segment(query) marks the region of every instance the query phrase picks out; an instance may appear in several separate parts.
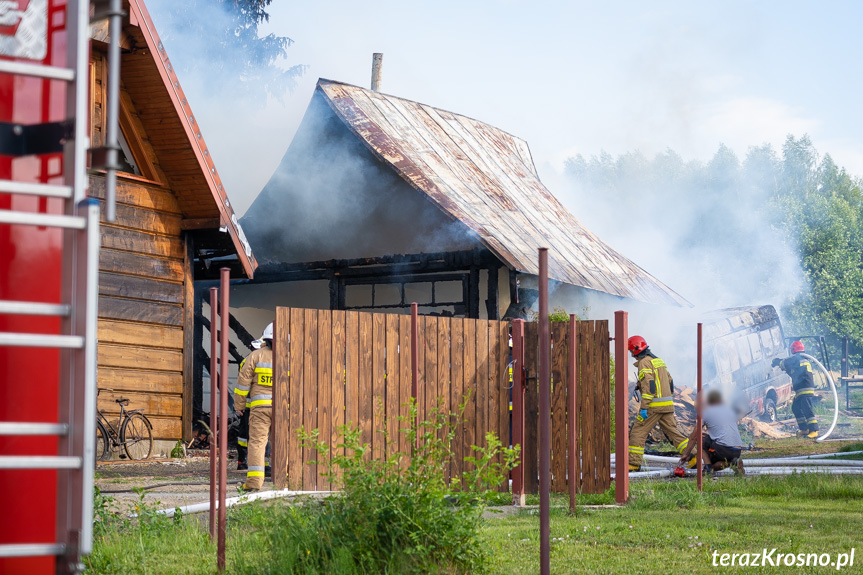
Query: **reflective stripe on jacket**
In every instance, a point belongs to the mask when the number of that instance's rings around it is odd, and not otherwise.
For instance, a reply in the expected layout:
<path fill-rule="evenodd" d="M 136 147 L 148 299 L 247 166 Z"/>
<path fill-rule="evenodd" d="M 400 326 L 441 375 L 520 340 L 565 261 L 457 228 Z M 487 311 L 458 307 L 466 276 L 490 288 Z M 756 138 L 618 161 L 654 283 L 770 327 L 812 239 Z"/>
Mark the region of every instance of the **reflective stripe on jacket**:
<path fill-rule="evenodd" d="M 814 380 L 811 363 L 798 353 L 784 359 L 780 362 L 779 367 L 791 377 L 793 390 L 799 395 L 810 394 L 814 394 L 815 390 Z"/>
<path fill-rule="evenodd" d="M 272 405 L 273 371 L 272 367 L 273 357 L 272 350 L 265 345 L 259 349 L 252 352 L 242 363 L 234 395 L 235 409 L 241 410 L 247 407 L 267 407 Z"/>
<path fill-rule="evenodd" d="M 637 360 L 635 364 L 638 371 L 638 379 L 637 386 L 641 395 L 641 402 L 640 409 L 646 409 L 657 412 L 673 412 L 673 381 L 665 363 L 662 359 L 648 355 L 644 355 Z"/>

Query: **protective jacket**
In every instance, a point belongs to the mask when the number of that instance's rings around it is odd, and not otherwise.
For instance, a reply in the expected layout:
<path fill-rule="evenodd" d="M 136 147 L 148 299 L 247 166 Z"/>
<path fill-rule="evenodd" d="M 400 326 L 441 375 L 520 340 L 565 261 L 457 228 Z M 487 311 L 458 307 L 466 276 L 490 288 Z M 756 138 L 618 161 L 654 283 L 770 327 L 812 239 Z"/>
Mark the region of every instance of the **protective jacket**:
<path fill-rule="evenodd" d="M 640 409 L 646 409 L 650 412 L 659 413 L 674 413 L 673 396 L 674 387 L 673 380 L 664 361 L 654 356 L 648 349 L 641 354 L 637 355 L 635 365 L 637 369 L 638 377 L 637 387 L 640 393 L 641 399 Z"/>
<path fill-rule="evenodd" d="M 260 407 L 272 407 L 273 371 L 272 367 L 273 355 L 272 351 L 268 346 L 264 346 L 252 352 L 243 363 L 240 370 L 234 395 L 235 410 L 241 410 L 247 407 L 251 408 Z"/>
<path fill-rule="evenodd" d="M 815 389 L 814 381 L 811 363 L 797 352 L 779 363 L 779 367 L 789 375 L 792 380 L 792 387 L 798 396 L 808 394 L 814 395 Z"/>

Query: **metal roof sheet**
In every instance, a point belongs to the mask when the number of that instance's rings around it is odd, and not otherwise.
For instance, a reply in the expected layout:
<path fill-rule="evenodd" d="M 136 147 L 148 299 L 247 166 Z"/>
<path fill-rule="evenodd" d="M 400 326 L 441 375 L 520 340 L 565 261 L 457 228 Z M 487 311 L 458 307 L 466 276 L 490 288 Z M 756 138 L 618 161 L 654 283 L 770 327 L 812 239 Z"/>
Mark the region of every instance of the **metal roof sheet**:
<path fill-rule="evenodd" d="M 470 118 L 397 97 L 330 80 L 320 79 L 317 88 L 336 114 L 365 144 L 375 155 L 388 164 L 416 189 L 424 193 L 449 216 L 464 223 L 478 234 L 483 244 L 514 269 L 531 274 L 538 274 L 537 248 L 549 247 L 549 277 L 554 280 L 641 301 L 684 306 L 690 305 L 685 299 L 590 232 L 558 201 L 540 181 L 527 143 L 497 128 Z"/>

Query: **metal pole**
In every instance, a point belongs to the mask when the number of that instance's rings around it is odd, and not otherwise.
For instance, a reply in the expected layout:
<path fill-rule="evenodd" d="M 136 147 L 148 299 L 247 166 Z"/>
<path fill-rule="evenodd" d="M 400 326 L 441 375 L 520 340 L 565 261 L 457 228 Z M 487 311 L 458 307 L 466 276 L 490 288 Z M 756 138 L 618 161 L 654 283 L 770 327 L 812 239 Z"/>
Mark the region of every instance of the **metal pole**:
<path fill-rule="evenodd" d="M 577 374 L 577 358 L 578 350 L 577 327 L 577 316 L 571 313 L 568 329 L 568 399 L 567 403 L 568 419 L 568 477 L 570 500 L 570 511 L 574 514 L 577 510 L 577 497 L 579 481 L 577 464 L 581 456 L 578 435 L 579 420 L 577 396 L 578 391 Z"/>
<path fill-rule="evenodd" d="M 411 303 L 411 372 L 412 376 L 411 385 L 411 397 L 415 404 L 417 412 L 415 423 L 417 427 L 417 432 L 419 435 L 420 409 L 418 396 L 419 374 L 418 341 L 418 303 Z M 418 442 L 419 436 L 416 437 Z"/>
<path fill-rule="evenodd" d="M 217 567 L 220 573 L 225 571 L 226 517 L 227 450 L 228 420 L 228 367 L 229 345 L 229 306 L 230 268 L 221 268 L 221 288 L 220 317 L 221 321 L 220 334 L 220 374 L 219 447 L 219 487 Z"/>
<path fill-rule="evenodd" d="M 517 445 L 521 446 L 521 455 L 519 463 L 512 471 L 512 485 L 513 505 L 522 506 L 526 504 L 524 477 L 525 468 L 522 463 L 528 455 L 524 449 L 525 427 L 525 386 L 524 361 L 525 357 L 524 344 L 524 319 L 514 319 L 512 323 L 513 354 L 512 358 L 513 364 L 512 401 L 512 440 L 513 446 Z"/>
<path fill-rule="evenodd" d="M 696 418 L 696 427 L 697 431 L 696 435 L 697 463 L 697 488 L 700 493 L 703 489 L 703 454 L 702 437 L 703 415 L 702 378 L 702 341 L 703 323 L 697 323 L 697 375 Z"/>
<path fill-rule="evenodd" d="M 210 450 L 210 463 L 209 468 L 210 490 L 209 531 L 211 540 L 216 539 L 216 514 L 217 478 L 216 474 L 217 456 L 217 388 L 219 379 L 217 366 L 218 358 L 218 288 L 211 287 L 209 301 L 211 310 L 210 327 L 211 344 L 210 349 L 210 432 L 209 442 Z"/>
<path fill-rule="evenodd" d="M 550 339 L 548 291 L 548 248 L 539 248 L 539 255 L 539 375 L 539 412 L 540 424 L 539 428 L 540 442 L 539 464 L 540 494 L 540 575 L 550 575 L 550 502 L 549 498 L 550 488 Z"/>
<path fill-rule="evenodd" d="M 629 438 L 628 373 L 627 343 L 628 337 L 628 313 L 624 311 L 615 311 L 615 453 L 615 495 L 617 505 L 623 505 L 628 501 L 629 493 L 629 482 L 628 471 L 629 467 L 628 448 Z"/>
<path fill-rule="evenodd" d="M 106 220 L 110 222 L 115 221 L 116 213 L 116 187 L 119 147 L 119 111 L 120 89 L 120 40 L 122 33 L 122 21 L 123 13 L 121 0 L 110 0 L 108 13 L 109 23 L 109 40 L 107 59 L 108 63 L 106 119 Z"/>

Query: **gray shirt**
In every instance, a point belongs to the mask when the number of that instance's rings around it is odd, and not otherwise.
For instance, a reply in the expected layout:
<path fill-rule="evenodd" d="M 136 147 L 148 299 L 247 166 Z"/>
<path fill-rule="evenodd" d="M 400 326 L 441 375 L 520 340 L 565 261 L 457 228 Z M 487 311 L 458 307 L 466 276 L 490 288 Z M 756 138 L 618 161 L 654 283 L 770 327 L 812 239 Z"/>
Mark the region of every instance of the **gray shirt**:
<path fill-rule="evenodd" d="M 723 446 L 739 448 L 742 447 L 742 440 L 738 430 L 737 419 L 736 415 L 730 407 L 724 404 L 716 405 L 706 406 L 703 415 L 703 422 L 707 429 L 708 434 L 713 441 Z"/>

